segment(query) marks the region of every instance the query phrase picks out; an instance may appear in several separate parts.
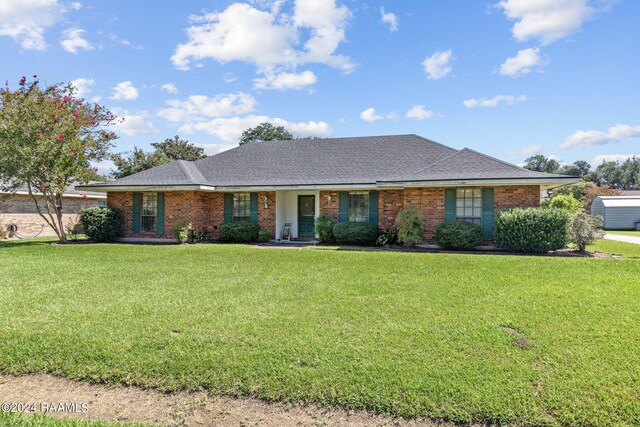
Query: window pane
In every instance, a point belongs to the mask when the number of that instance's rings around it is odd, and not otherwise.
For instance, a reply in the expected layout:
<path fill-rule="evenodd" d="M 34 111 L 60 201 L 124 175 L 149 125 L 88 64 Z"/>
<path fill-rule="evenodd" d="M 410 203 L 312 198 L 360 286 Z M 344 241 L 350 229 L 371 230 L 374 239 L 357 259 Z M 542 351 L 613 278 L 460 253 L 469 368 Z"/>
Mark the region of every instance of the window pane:
<path fill-rule="evenodd" d="M 456 199 L 456 207 L 463 207 L 464 205 L 464 199 L 463 197 L 459 197 L 457 198 Z"/>
<path fill-rule="evenodd" d="M 233 213 L 233 220 L 236 221 L 248 220 L 250 217 L 250 193 L 234 193 L 233 198 L 234 198 Z"/>
<path fill-rule="evenodd" d="M 455 190 L 457 195 L 456 204 L 456 215 L 458 220 L 479 224 L 481 223 L 482 207 L 482 189 L 478 188 L 459 188 Z"/>
<path fill-rule="evenodd" d="M 464 196 L 464 189 L 460 188 L 457 188 L 456 191 L 456 197 L 459 198 L 463 198 Z"/>
<path fill-rule="evenodd" d="M 456 211 L 456 216 L 460 218 L 465 216 L 464 213 L 464 208 L 462 207 L 458 207 Z"/>
<path fill-rule="evenodd" d="M 473 206 L 476 207 L 481 207 L 482 205 L 482 199 L 480 198 L 474 198 L 473 201 Z"/>
<path fill-rule="evenodd" d="M 156 231 L 157 203 L 157 193 L 142 193 L 141 198 L 141 228 L 142 232 L 152 232 Z"/>
<path fill-rule="evenodd" d="M 348 220 L 354 222 L 369 222 L 369 193 L 349 193 L 348 204 Z"/>
<path fill-rule="evenodd" d="M 468 188 L 466 189 L 465 190 L 465 198 L 469 197 L 473 197 L 473 189 Z"/>

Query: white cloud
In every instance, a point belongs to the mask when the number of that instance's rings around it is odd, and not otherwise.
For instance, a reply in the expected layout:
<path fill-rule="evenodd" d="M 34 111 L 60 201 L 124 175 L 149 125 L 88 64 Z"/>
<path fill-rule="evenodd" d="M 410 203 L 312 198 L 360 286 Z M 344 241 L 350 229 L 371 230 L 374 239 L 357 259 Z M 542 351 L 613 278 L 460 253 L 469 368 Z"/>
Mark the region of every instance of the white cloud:
<path fill-rule="evenodd" d="M 178 90 L 174 83 L 166 83 L 161 86 L 161 89 L 171 94 L 177 94 L 178 92 Z"/>
<path fill-rule="evenodd" d="M 109 33 L 109 38 L 112 42 L 117 43 L 135 50 L 144 50 L 144 47 L 143 47 L 139 45 L 134 45 L 128 40 L 123 38 L 119 38 L 116 34 L 111 33 L 110 35 Z"/>
<path fill-rule="evenodd" d="M 523 95 L 519 96 L 503 95 L 498 95 L 491 98 L 478 98 L 480 99 L 473 98 L 463 101 L 463 105 L 468 108 L 487 107 L 497 107 L 499 104 L 504 103 L 508 105 L 512 105 L 518 102 L 522 102 L 526 101 L 527 97 Z"/>
<path fill-rule="evenodd" d="M 84 98 L 91 90 L 91 89 L 95 84 L 95 80 L 87 78 L 78 78 L 71 81 L 71 85 L 75 87 L 76 91 L 75 95 L 79 98 Z"/>
<path fill-rule="evenodd" d="M 593 159 L 591 164 L 596 165 L 596 166 L 606 161 L 606 162 L 610 161 L 623 162 L 633 157 L 640 158 L 640 153 L 638 154 L 606 154 L 597 156 Z"/>
<path fill-rule="evenodd" d="M 299 123 L 290 122 L 280 118 L 275 118 L 264 116 L 249 115 L 242 117 L 217 118 L 209 121 L 192 123 L 187 123 L 180 128 L 180 132 L 190 134 L 197 132 L 205 132 L 230 142 L 238 141 L 243 131 L 249 128 L 254 127 L 264 122 L 268 122 L 278 126 L 283 126 L 292 132 L 295 136 L 312 136 L 325 137 L 331 134 L 332 130 L 327 123 L 320 121 L 298 122 Z"/>
<path fill-rule="evenodd" d="M 254 79 L 254 86 L 258 89 L 274 89 L 278 90 L 297 89 L 302 89 L 315 83 L 316 83 L 317 79 L 316 75 L 310 71 L 305 71 L 299 74 L 295 73 L 288 73 L 284 72 L 276 74 L 268 73 L 263 77 Z"/>
<path fill-rule="evenodd" d="M 126 82 L 121 82 L 116 85 L 113 89 L 113 93 L 110 99 L 119 100 L 134 100 L 138 98 L 139 93 L 137 88 L 133 85 L 131 81 L 124 81 Z"/>
<path fill-rule="evenodd" d="M 433 53 L 433 55 L 425 59 L 422 63 L 428 79 L 434 80 L 446 77 L 452 70 L 450 63 L 452 56 L 452 51 L 450 50 Z"/>
<path fill-rule="evenodd" d="M 78 28 L 69 28 L 65 30 L 64 29 L 60 43 L 65 50 L 70 53 L 77 54 L 79 50 L 93 50 L 94 48 L 83 36 L 86 31 L 82 29 Z"/>
<path fill-rule="evenodd" d="M 360 113 L 360 118 L 365 121 L 370 122 L 378 121 L 384 119 L 384 116 L 378 114 L 377 115 L 376 110 L 372 107 L 366 109 Z"/>
<path fill-rule="evenodd" d="M 147 111 L 140 111 L 133 113 L 129 112 L 129 111 L 117 108 L 111 108 L 112 112 L 119 118 L 113 128 L 116 133 L 121 132 L 128 136 L 145 135 L 154 135 L 159 133 L 158 129 L 153 124 L 149 119 Z"/>
<path fill-rule="evenodd" d="M 62 16 L 64 12 L 64 7 L 55 0 L 32 0 L 10 1 L 5 0 L 0 3 L 0 36 L 7 36 L 11 37 L 20 44 L 22 48 L 30 50 L 45 50 L 47 46 L 44 37 L 45 30 L 56 24 Z"/>
<path fill-rule="evenodd" d="M 82 9 L 82 4 L 79 2 L 72 2 L 70 5 L 71 9 L 75 10 L 77 11 Z"/>
<path fill-rule="evenodd" d="M 538 67 L 538 69 L 548 64 L 549 62 L 548 58 L 543 58 L 541 57 L 539 48 L 527 48 L 529 49 L 520 50 L 515 57 L 508 58 L 500 67 L 500 74 L 515 77 L 520 75 L 527 74 L 531 71 L 533 67 Z"/>
<path fill-rule="evenodd" d="M 274 4 L 270 11 L 260 10 L 246 3 L 233 3 L 224 10 L 191 17 L 191 25 L 187 30 L 188 41 L 178 45 L 171 59 L 176 67 L 184 70 L 189 69 L 192 63 L 211 58 L 223 63 L 231 61 L 241 61 L 254 64 L 260 74 L 268 72 L 275 73 L 307 63 L 319 63 L 329 65 L 345 72 L 352 72 L 355 66 L 348 57 L 334 53 L 345 38 L 345 30 L 350 13 L 348 7 L 336 5 L 336 0 L 296 0 L 292 14 L 280 13 L 282 3 Z"/>
<path fill-rule="evenodd" d="M 610 127 L 607 132 L 592 130 L 585 131 L 579 130 L 566 138 L 565 142 L 560 145 L 561 148 L 565 149 L 577 147 L 586 147 L 598 145 L 602 145 L 613 142 L 618 142 L 640 136 L 640 126 L 632 126 L 625 124 L 617 124 L 617 125 Z"/>
<path fill-rule="evenodd" d="M 433 111 L 426 110 L 424 105 L 415 105 L 407 111 L 405 117 L 411 119 L 420 120 L 431 119 L 434 115 Z"/>
<path fill-rule="evenodd" d="M 237 78 L 233 73 L 229 72 L 224 74 L 224 82 L 227 83 L 231 83 L 236 81 L 237 79 Z"/>
<path fill-rule="evenodd" d="M 526 156 L 530 156 L 539 154 L 542 152 L 543 148 L 541 145 L 537 144 L 533 144 L 522 148 L 519 153 Z"/>
<path fill-rule="evenodd" d="M 381 15 L 381 19 L 383 23 L 388 25 L 391 32 L 396 32 L 398 29 L 398 18 L 396 14 L 389 12 L 385 12 L 384 7 L 381 7 L 380 10 Z"/>
<path fill-rule="evenodd" d="M 512 34 L 517 41 L 526 41 L 532 39 L 537 39 L 546 44 L 566 36 L 579 30 L 584 21 L 590 18 L 597 10 L 588 5 L 588 0 L 502 0 L 497 5 L 509 19 L 516 21 L 512 29 Z"/>
<path fill-rule="evenodd" d="M 256 103 L 255 98 L 249 94 L 241 92 L 236 93 L 219 94 L 212 97 L 208 97 L 204 95 L 192 95 L 183 101 L 177 99 L 167 101 L 168 108 L 160 110 L 157 115 L 162 118 L 174 122 L 191 122 L 205 120 L 211 118 L 249 113 L 254 111 Z"/>

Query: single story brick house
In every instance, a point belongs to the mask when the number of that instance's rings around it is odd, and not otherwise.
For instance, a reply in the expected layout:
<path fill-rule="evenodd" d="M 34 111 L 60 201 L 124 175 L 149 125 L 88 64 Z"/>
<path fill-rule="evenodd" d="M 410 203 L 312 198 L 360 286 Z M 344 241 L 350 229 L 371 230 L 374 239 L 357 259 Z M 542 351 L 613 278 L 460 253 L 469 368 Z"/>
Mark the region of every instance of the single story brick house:
<path fill-rule="evenodd" d="M 54 231 L 37 212 L 35 203 L 29 193 L 27 188 L 20 188 L 14 193 L 6 193 L 1 190 L 2 186 L 0 184 L 0 225 L 5 227 L 9 224 L 17 224 L 19 235 L 26 237 L 41 236 L 56 236 Z M 81 191 L 74 189 L 75 185 L 70 185 L 63 194 L 63 224 L 77 223 L 80 210 L 87 207 L 100 206 L 106 206 L 106 195 L 102 192 Z M 36 195 L 43 210 L 46 202 L 43 196 Z"/>
<path fill-rule="evenodd" d="M 530 171 L 467 148 L 458 150 L 416 135 L 384 136 L 254 142 L 193 162 L 179 160 L 114 181 L 76 187 L 82 191 L 106 191 L 108 206 L 123 209 L 126 238 L 173 239 L 172 231 L 177 221 L 184 219 L 191 221 L 196 232 L 206 228 L 215 237 L 222 223 L 228 221 L 250 220 L 269 230 L 276 239 L 280 238 L 285 224 L 289 224 L 293 238 L 314 238 L 314 219 L 321 212 L 326 212 L 338 221 L 365 221 L 376 224 L 382 231 L 393 227 L 398 211 L 412 205 L 424 212 L 424 243 L 433 243 L 435 226 L 446 219 L 457 219 L 481 224 L 485 241 L 493 240 L 493 218 L 496 211 L 516 207 L 539 207 L 541 191 L 576 182 L 574 177 Z"/>

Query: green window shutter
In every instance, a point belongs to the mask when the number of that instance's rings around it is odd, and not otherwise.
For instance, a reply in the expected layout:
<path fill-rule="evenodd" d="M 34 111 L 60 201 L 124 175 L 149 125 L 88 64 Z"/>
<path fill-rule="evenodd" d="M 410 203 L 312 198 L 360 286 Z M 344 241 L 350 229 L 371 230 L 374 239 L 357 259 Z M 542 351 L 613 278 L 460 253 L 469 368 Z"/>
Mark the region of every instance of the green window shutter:
<path fill-rule="evenodd" d="M 253 192 L 255 193 L 250 193 L 250 220 L 253 222 L 258 223 L 258 193 Z"/>
<path fill-rule="evenodd" d="M 156 231 L 158 235 L 164 235 L 165 231 L 165 193 L 157 193 L 157 224 Z"/>
<path fill-rule="evenodd" d="M 456 188 L 447 188 L 443 191 L 445 191 L 445 220 L 456 220 L 457 215 L 456 214 Z"/>
<path fill-rule="evenodd" d="M 141 208 L 141 193 L 135 192 L 137 193 L 133 193 L 133 223 L 132 230 L 133 234 L 140 234 Z"/>
<path fill-rule="evenodd" d="M 378 203 L 379 195 L 378 191 L 369 191 L 369 223 L 378 226 Z"/>
<path fill-rule="evenodd" d="M 341 191 L 343 192 L 339 192 L 339 199 L 338 218 L 338 222 L 347 222 L 348 220 L 348 192 Z"/>
<path fill-rule="evenodd" d="M 494 226 L 494 188 L 484 188 L 482 194 L 482 234 L 483 240 L 493 240 L 494 236 L 493 230 Z"/>
<path fill-rule="evenodd" d="M 232 222 L 233 220 L 233 193 L 225 193 L 224 196 L 224 222 Z"/>

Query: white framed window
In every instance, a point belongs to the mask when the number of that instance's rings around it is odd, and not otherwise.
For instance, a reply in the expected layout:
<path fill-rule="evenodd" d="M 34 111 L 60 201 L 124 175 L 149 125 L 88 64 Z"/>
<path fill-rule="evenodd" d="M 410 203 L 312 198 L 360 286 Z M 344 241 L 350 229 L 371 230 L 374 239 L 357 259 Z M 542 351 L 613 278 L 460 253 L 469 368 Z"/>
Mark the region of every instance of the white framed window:
<path fill-rule="evenodd" d="M 482 212 L 482 188 L 458 188 L 456 191 L 456 219 L 462 221 L 470 222 L 472 223 L 481 224 Z"/>
<path fill-rule="evenodd" d="M 348 220 L 350 222 L 369 222 L 369 192 L 350 192 L 348 195 L 348 204 L 347 208 Z"/>
<path fill-rule="evenodd" d="M 97 202 L 97 206 L 102 208 L 106 208 L 107 206 L 107 202 L 104 200 L 98 200 Z"/>
<path fill-rule="evenodd" d="M 233 193 L 233 221 L 244 221 L 250 219 L 250 193 Z"/>
<path fill-rule="evenodd" d="M 156 232 L 157 228 L 157 193 L 141 193 L 141 232 Z"/>

